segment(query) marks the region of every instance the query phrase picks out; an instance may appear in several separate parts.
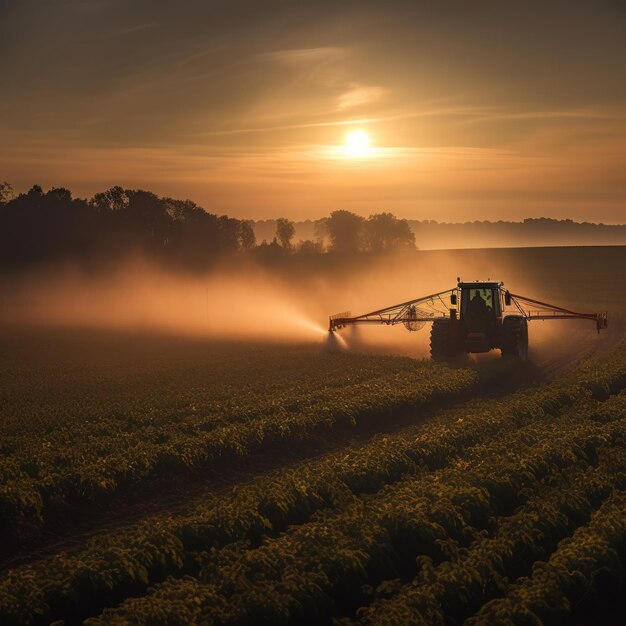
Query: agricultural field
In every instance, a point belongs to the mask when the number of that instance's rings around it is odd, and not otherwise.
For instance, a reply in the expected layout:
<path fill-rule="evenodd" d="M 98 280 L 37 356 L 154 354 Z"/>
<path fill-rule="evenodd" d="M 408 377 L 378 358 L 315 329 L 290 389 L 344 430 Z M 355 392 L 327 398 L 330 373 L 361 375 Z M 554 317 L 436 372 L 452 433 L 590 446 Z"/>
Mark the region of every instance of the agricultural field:
<path fill-rule="evenodd" d="M 597 340 L 550 357 L 539 351 L 527 364 L 492 358 L 441 364 L 422 359 L 354 351 L 328 352 L 315 343 L 254 343 L 100 330 L 14 326 L 0 330 L 2 376 L 0 412 L 0 624 L 308 624 L 363 625 L 620 624 L 626 580 L 626 350 L 622 321 L 626 307 L 619 264 L 601 284 L 577 283 L 561 296 L 569 303 L 587 306 L 610 298 L 613 326 Z"/>

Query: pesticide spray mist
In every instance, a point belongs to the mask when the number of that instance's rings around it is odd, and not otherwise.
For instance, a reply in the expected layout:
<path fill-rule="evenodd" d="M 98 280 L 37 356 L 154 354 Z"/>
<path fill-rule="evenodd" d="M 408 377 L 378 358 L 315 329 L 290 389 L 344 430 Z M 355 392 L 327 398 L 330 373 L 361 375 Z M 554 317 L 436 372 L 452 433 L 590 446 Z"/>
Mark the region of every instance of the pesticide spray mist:
<path fill-rule="evenodd" d="M 372 264 L 364 268 L 341 268 L 327 273 L 315 271 L 273 271 L 251 263 L 238 269 L 221 268 L 202 274 L 175 272 L 155 265 L 141 258 L 133 258 L 104 271 L 88 273 L 73 266 L 38 271 L 1 281 L 2 301 L 0 323 L 131 330 L 242 341 L 312 342 L 331 350 L 354 350 L 372 352 L 392 352 L 417 355 L 426 354 L 428 330 L 409 334 L 401 327 L 390 328 L 344 329 L 338 333 L 328 333 L 328 315 L 339 310 L 362 312 L 399 301 L 434 285 L 433 281 L 422 284 L 405 271 L 388 276 L 390 256 L 385 264 Z"/>
<path fill-rule="evenodd" d="M 508 258 L 505 251 L 423 251 L 411 256 L 401 255 L 339 263 L 330 269 L 272 270 L 251 263 L 239 268 L 218 268 L 204 274 L 194 274 L 167 270 L 140 258 L 126 260 L 111 268 L 90 274 L 72 266 L 43 270 L 0 280 L 1 305 L 0 323 L 134 330 L 242 341 L 311 342 L 327 348 L 426 356 L 429 348 L 429 324 L 417 332 L 408 333 L 403 327 L 373 326 L 343 329 L 337 333 L 328 333 L 328 315 L 342 310 L 358 314 L 452 287 L 461 268 L 464 279 L 504 279 L 519 292 L 550 300 L 551 285 L 539 274 L 520 264 L 520 257 Z M 581 341 L 589 341 L 594 332 L 590 324 L 535 322 L 530 327 L 531 354 L 540 355 L 543 343 L 553 354 L 555 348 L 567 346 L 562 333 L 580 335 Z"/>
<path fill-rule="evenodd" d="M 71 267 L 36 273 L 14 280 L 5 281 L 3 286 L 4 298 L 0 318 L 2 322 L 42 325 L 136 330 L 241 340 L 302 341 L 322 340 L 326 331 L 307 308 L 307 304 L 299 300 L 283 283 L 257 268 L 248 268 L 242 272 L 224 271 L 197 275 L 167 271 L 135 258 L 104 273 L 89 275 Z"/>

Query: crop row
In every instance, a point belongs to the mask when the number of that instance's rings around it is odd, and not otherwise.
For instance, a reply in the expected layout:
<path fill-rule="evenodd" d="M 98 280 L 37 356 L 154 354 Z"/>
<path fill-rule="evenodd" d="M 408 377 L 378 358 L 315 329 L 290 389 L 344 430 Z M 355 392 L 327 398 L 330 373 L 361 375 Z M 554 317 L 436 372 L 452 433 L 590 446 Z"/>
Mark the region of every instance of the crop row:
<path fill-rule="evenodd" d="M 140 355 L 131 360 L 120 356 L 107 365 L 105 357 L 78 360 L 66 357 L 59 365 L 32 362 L 43 348 L 24 362 L 18 358 L 4 364 L 2 385 L 3 403 L 0 409 L 3 451 L 11 446 L 13 436 L 27 432 L 34 436 L 51 435 L 60 431 L 66 439 L 86 423 L 97 434 L 99 424 L 106 424 L 102 432 L 126 430 L 193 417 L 202 418 L 206 424 L 248 420 L 285 407 L 295 407 L 300 400 L 325 389 L 346 387 L 377 378 L 384 372 L 394 375 L 429 369 L 430 365 L 407 358 L 350 354 L 324 354 L 313 348 L 298 347 L 268 348 L 231 344 L 221 347 L 213 345 L 197 354 L 181 356 L 167 352 L 158 359 Z M 19 346 L 13 346 L 14 352 L 19 352 Z"/>
<path fill-rule="evenodd" d="M 540 484 L 531 498 L 512 515 L 498 519 L 494 533 L 483 533 L 466 549 L 455 544 L 449 547 L 450 559 L 435 566 L 429 557 L 419 557 L 418 562 L 421 571 L 410 583 L 399 587 L 388 582 L 378 586 L 378 598 L 368 606 L 358 609 L 356 623 L 371 626 L 383 626 L 399 624 L 411 624 L 427 626 L 443 626 L 448 622 L 462 623 L 474 609 L 492 598 L 506 594 L 511 588 L 511 581 L 530 571 L 533 563 L 548 556 L 560 540 L 570 535 L 574 529 L 587 522 L 592 512 L 612 490 L 626 488 L 626 446 L 616 450 L 600 451 L 601 457 L 597 466 L 584 469 L 574 467 L 560 473 L 558 479 L 547 485 Z M 503 611 L 486 611 L 488 617 L 479 624 L 503 623 L 493 617 L 501 618 Z M 391 598 L 386 597 L 391 587 Z M 518 619 L 508 623 L 521 623 Z"/>
<path fill-rule="evenodd" d="M 508 592 L 504 598 L 494 600 L 484 605 L 478 613 L 466 622 L 468 626 L 487 626 L 493 624 L 519 624 L 520 626 L 561 622 L 574 611 L 582 609 L 581 605 L 590 604 L 595 596 L 600 595 L 608 589 L 619 594 L 624 585 L 626 564 L 626 493 L 622 490 L 614 493 L 594 515 L 590 523 L 577 529 L 571 538 L 564 540 L 546 562 L 535 562 L 530 577 L 520 579 Z M 595 624 L 599 616 L 595 612 L 593 619 Z"/>
<path fill-rule="evenodd" d="M 457 370 L 417 363 L 411 369 L 337 388 L 331 387 L 310 391 L 305 386 L 287 398 L 277 398 L 265 414 L 221 424 L 196 413 L 170 420 L 123 425 L 118 419 L 73 424 L 71 436 L 63 429 L 38 438 L 27 433 L 3 440 L 4 453 L 0 462 L 0 528 L 9 531 L 19 528 L 22 520 L 44 520 L 48 508 L 68 503 L 82 503 L 117 491 L 120 487 L 139 483 L 154 476 L 169 475 L 237 456 L 243 456 L 260 447 L 288 440 L 306 440 L 318 433 L 341 426 L 349 427 L 362 419 L 409 407 L 418 407 L 443 396 L 459 395 L 478 385 L 478 374 L 470 369 Z"/>
<path fill-rule="evenodd" d="M 470 546 L 482 531 L 487 531 L 492 517 L 510 514 L 525 501 L 540 481 L 549 481 L 567 468 L 590 466 L 605 450 L 621 446 L 626 435 L 626 418 L 607 424 L 565 416 L 551 422 L 537 422 L 488 444 L 478 446 L 449 468 L 408 479 L 384 488 L 378 493 L 337 509 L 318 513 L 311 521 L 290 529 L 281 536 L 267 539 L 258 547 L 250 549 L 245 545 L 236 545 L 220 550 L 201 550 L 188 556 L 197 570 L 194 577 L 171 578 L 157 585 L 144 597 L 126 600 L 116 608 L 104 610 L 100 618 L 87 620 L 87 624 L 158 623 L 178 624 L 187 623 L 310 623 L 358 605 L 362 600 L 362 586 L 396 577 L 409 569 L 418 556 L 428 556 L 435 562 L 445 561 L 447 545 Z"/>
<path fill-rule="evenodd" d="M 623 384 L 625 367 L 614 357 L 610 366 L 587 376 L 585 385 L 569 382 L 538 388 L 532 393 L 520 392 L 499 401 L 474 401 L 441 416 L 431 424 L 407 428 L 395 435 L 380 437 L 369 443 L 351 447 L 312 462 L 302 463 L 292 470 L 285 469 L 238 488 L 231 495 L 202 502 L 185 518 L 149 520 L 130 533 L 100 536 L 76 556 L 61 555 L 38 564 L 9 572 L 0 583 L 0 603 L 5 616 L 20 614 L 23 622 L 32 621 L 37 615 L 56 616 L 89 611 L 103 602 L 102 598 L 123 596 L 139 591 L 147 584 L 168 574 L 183 571 L 189 553 L 195 550 L 205 550 L 243 539 L 257 541 L 265 533 L 273 534 L 290 524 L 303 522 L 317 509 L 351 502 L 352 494 L 377 491 L 383 484 L 394 482 L 426 465 L 432 468 L 444 465 L 473 444 L 537 421 L 549 423 L 550 416 L 560 408 L 585 399 L 589 394 L 588 386 L 605 389 Z M 593 402 L 582 419 L 609 421 L 622 415 L 612 398 L 604 403 Z"/>

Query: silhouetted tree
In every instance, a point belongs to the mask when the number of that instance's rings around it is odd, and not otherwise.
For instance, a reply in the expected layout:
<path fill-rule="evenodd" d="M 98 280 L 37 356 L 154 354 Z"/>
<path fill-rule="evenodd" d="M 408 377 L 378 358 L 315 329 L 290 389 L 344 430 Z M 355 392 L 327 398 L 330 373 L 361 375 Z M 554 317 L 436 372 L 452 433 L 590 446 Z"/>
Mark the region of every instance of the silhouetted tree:
<path fill-rule="evenodd" d="M 364 224 L 364 236 L 367 250 L 377 252 L 386 251 L 394 249 L 410 249 L 415 247 L 415 236 L 411 230 L 407 221 L 399 219 L 389 212 L 371 215 Z"/>
<path fill-rule="evenodd" d="M 313 224 L 313 232 L 315 240 L 325 247 L 326 243 L 329 238 L 329 233 L 325 217 L 317 220 Z"/>
<path fill-rule="evenodd" d="M 73 197 L 69 189 L 53 188 L 46 192 L 37 184 L 27 192 L 15 196 L 7 182 L 0 185 L 0 267 L 19 267 L 31 264 L 70 260 L 89 262 L 119 258 L 138 250 L 152 258 L 202 270 L 221 257 L 248 252 L 269 266 L 282 267 L 292 262 L 294 223 L 285 218 L 267 224 L 269 233 L 276 226 L 279 239 L 257 246 L 252 223 L 209 213 L 191 201 L 159 197 L 149 191 L 127 189 L 117 186 L 96 194 L 88 201 Z M 456 224 L 437 223 L 431 220 L 411 223 L 423 241 L 440 242 L 447 246 L 456 241 L 480 240 L 490 242 L 504 240 L 518 244 L 546 242 L 552 244 L 592 241 L 598 245 L 623 244 L 626 239 L 626 226 L 610 226 L 544 218 L 534 218 L 518 222 L 491 222 L 479 221 Z M 310 238 L 296 246 L 296 253 L 311 256 L 322 253 L 327 240 L 334 252 L 352 254 L 362 251 L 384 251 L 401 248 L 414 249 L 415 239 L 409 223 L 388 213 L 374 214 L 366 220 L 350 211 L 340 210 L 314 223 L 305 223 Z"/>
<path fill-rule="evenodd" d="M 221 231 L 218 217 L 214 214 L 208 213 L 198 207 L 193 208 L 188 206 L 190 210 L 181 218 L 175 221 L 175 227 L 171 254 L 185 265 L 194 268 L 204 268 L 217 258 L 220 253 L 221 245 Z"/>
<path fill-rule="evenodd" d="M 137 246 L 144 250 L 157 253 L 162 250 L 171 233 L 172 219 L 167 213 L 164 201 L 151 192 L 140 190 L 127 190 L 128 204 L 120 213 L 125 223 L 126 231 L 131 239 L 130 244 Z"/>
<path fill-rule="evenodd" d="M 292 247 L 292 240 L 295 235 L 295 227 L 294 222 L 286 218 L 278 218 L 276 221 L 276 237 L 280 245 L 285 249 L 290 250 Z"/>
<path fill-rule="evenodd" d="M 297 247 L 297 252 L 303 254 L 307 254 L 311 255 L 316 254 L 321 254 L 325 251 L 323 245 L 321 241 L 316 241 L 309 239 L 300 241 Z"/>
<path fill-rule="evenodd" d="M 233 252 L 239 249 L 240 245 L 240 221 L 224 215 L 218 218 L 220 230 L 220 247 L 222 252 Z"/>
<path fill-rule="evenodd" d="M 187 266 L 201 269 L 214 261 L 218 256 L 253 248 L 256 242 L 251 224 L 225 216 L 221 217 L 208 213 L 191 201 L 159 197 L 149 191 L 126 189 L 116 186 L 93 196 L 89 202 L 73 198 L 69 189 L 54 188 L 45 193 L 37 184 L 27 192 L 0 204 L 0 263 L 15 265 L 53 261 L 59 259 L 115 258 L 138 250 L 155 258 L 176 261 Z M 8 190 L 3 186 L 5 197 L 9 198 Z"/>
<path fill-rule="evenodd" d="M 252 226 L 249 222 L 241 221 L 239 225 L 240 232 L 239 237 L 240 246 L 242 250 L 250 250 L 256 246 L 256 237 Z"/>
<path fill-rule="evenodd" d="M 51 188 L 46 195 L 48 199 L 52 202 L 63 203 L 70 203 L 72 200 L 72 196 L 71 191 L 65 188 Z"/>
<path fill-rule="evenodd" d="M 346 210 L 338 210 L 332 212 L 329 217 L 324 218 L 331 244 L 332 251 L 346 254 L 359 252 L 362 247 L 364 218 Z"/>
<path fill-rule="evenodd" d="M 0 204 L 4 204 L 11 200 L 14 196 L 12 187 L 7 181 L 0 183 Z"/>
<path fill-rule="evenodd" d="M 114 186 L 104 192 L 95 194 L 90 201 L 90 205 L 100 212 L 109 211 L 121 211 L 128 207 L 130 201 L 127 190 L 126 190 L 119 186 Z"/>
<path fill-rule="evenodd" d="M 272 238 L 274 239 L 268 243 L 267 240 L 263 240 L 256 248 L 254 252 L 255 257 L 264 264 L 270 266 L 284 266 L 286 258 L 291 258 L 291 255 L 281 246 L 279 244 L 276 238 Z"/>
<path fill-rule="evenodd" d="M 98 232 L 93 219 L 93 214 L 84 200 L 73 199 L 69 190 L 62 188 L 54 188 L 45 193 L 39 185 L 35 185 L 26 194 L 21 194 L 2 204 L 0 212 L 0 260 L 6 264 L 17 265 L 74 257 L 92 249 Z"/>

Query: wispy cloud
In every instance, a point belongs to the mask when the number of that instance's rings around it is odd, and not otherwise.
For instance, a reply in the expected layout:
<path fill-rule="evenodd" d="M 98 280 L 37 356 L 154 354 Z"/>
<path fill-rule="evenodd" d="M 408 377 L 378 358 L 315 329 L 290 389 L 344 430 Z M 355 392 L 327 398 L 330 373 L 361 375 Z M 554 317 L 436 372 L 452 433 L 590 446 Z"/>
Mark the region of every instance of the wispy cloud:
<path fill-rule="evenodd" d="M 113 32 L 112 36 L 116 37 L 119 36 L 123 36 L 131 34 L 135 34 L 138 32 L 147 30 L 155 26 L 156 22 L 150 22 L 146 23 L 142 23 L 120 29 Z"/>
<path fill-rule="evenodd" d="M 338 97 L 338 110 L 345 110 L 370 104 L 380 99 L 385 94 L 386 90 L 377 86 L 371 86 L 355 85 Z"/>
<path fill-rule="evenodd" d="M 345 55 L 346 51 L 340 47 L 316 47 L 312 48 L 290 49 L 272 51 L 263 53 L 258 55 L 259 60 L 273 61 L 286 64 L 305 64 L 325 62 L 331 60 L 336 60 Z"/>
<path fill-rule="evenodd" d="M 299 123 L 280 125 L 254 126 L 237 128 L 224 129 L 202 133 L 203 137 L 252 133 L 266 133 L 284 130 L 296 130 L 300 129 L 372 124 L 383 122 L 420 118 L 446 116 L 458 118 L 463 117 L 481 116 L 485 117 L 486 108 L 478 106 L 462 106 L 436 107 L 424 106 L 426 107 L 410 111 L 371 116 L 329 120 L 307 123 Z"/>
<path fill-rule="evenodd" d="M 470 118 L 465 123 L 486 123 L 500 121 L 531 120 L 554 119 L 614 119 L 623 118 L 626 114 L 626 110 L 621 108 L 596 107 L 598 108 L 587 107 L 585 108 L 559 109 L 533 110 L 526 110 L 506 112 L 497 112 Z"/>

